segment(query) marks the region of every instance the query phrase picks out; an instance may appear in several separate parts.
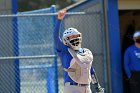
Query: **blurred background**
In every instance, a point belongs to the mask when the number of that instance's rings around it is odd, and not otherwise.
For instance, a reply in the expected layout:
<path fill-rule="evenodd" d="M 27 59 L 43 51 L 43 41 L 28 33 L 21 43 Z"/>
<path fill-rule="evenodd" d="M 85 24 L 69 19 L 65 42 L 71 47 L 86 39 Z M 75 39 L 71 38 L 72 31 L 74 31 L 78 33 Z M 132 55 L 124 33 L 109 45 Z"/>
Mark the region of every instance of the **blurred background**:
<path fill-rule="evenodd" d="M 56 19 L 52 16 L 40 15 L 40 16 L 35 14 L 50 13 L 54 13 L 63 8 L 69 7 L 69 12 L 86 12 L 86 14 L 72 15 L 66 17 L 61 26 L 61 34 L 65 28 L 71 27 L 71 26 L 76 28 L 83 33 L 83 47 L 87 47 L 93 52 L 94 58 L 93 66 L 95 67 L 99 80 L 101 84 L 105 89 L 105 93 L 129 93 L 129 84 L 125 75 L 123 67 L 123 54 L 126 48 L 134 43 L 132 40 L 132 37 L 135 30 L 140 30 L 140 0 L 0 0 L 0 56 L 0 93 L 41 93 L 55 93 L 57 92 L 62 93 L 63 89 L 63 76 L 61 64 L 55 53 L 54 52 L 52 40 L 52 31 L 54 27 Z M 12 16 L 17 13 L 18 14 L 24 14 L 27 16 Z M 13 15 L 8 17 L 9 14 Z M 27 14 L 33 14 L 31 16 Z M 94 90 L 93 86 L 91 90 Z M 56 64 L 58 60 L 58 64 Z"/>
<path fill-rule="evenodd" d="M 18 2 L 18 10 L 19 12 L 28 11 L 39 9 L 46 8 L 46 7 L 50 7 L 52 5 L 56 5 L 56 7 L 58 10 L 64 8 L 69 5 L 73 4 L 79 1 L 82 1 L 80 0 L 17 0 Z"/>

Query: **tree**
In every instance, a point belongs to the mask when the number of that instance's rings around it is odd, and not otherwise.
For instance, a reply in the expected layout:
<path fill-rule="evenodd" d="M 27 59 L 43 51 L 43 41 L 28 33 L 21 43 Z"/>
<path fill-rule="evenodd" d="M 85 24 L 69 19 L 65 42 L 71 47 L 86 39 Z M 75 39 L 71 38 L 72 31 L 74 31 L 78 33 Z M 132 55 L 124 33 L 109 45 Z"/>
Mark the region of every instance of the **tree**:
<path fill-rule="evenodd" d="M 58 10 L 63 8 L 67 6 L 76 2 L 78 1 L 76 0 L 18 0 L 18 10 L 19 12 L 28 11 L 40 9 L 50 7 L 51 5 L 55 5 L 58 6 L 57 9 Z"/>

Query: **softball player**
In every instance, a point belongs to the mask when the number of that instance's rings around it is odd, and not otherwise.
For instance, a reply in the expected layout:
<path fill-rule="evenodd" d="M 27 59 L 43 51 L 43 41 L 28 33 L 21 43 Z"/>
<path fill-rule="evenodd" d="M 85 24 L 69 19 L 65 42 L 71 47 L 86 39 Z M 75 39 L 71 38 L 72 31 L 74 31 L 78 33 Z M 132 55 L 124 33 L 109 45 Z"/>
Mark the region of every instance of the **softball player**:
<path fill-rule="evenodd" d="M 77 29 L 73 28 L 69 28 L 64 31 L 63 35 L 62 40 L 60 39 L 59 34 L 59 30 L 61 22 L 65 16 L 66 12 L 66 9 L 59 12 L 58 13 L 57 19 L 58 19 L 56 23 L 55 28 L 53 32 L 54 33 L 54 37 L 55 47 L 62 63 L 62 65 L 64 69 L 64 92 L 62 93 L 92 93 L 90 87 L 90 83 L 92 82 L 95 86 L 95 88 L 97 93 L 104 93 L 104 89 L 100 86 L 96 77 L 96 75 L 94 70 L 92 66 L 93 56 L 90 50 L 85 48 L 81 48 L 82 36 L 82 35 Z"/>

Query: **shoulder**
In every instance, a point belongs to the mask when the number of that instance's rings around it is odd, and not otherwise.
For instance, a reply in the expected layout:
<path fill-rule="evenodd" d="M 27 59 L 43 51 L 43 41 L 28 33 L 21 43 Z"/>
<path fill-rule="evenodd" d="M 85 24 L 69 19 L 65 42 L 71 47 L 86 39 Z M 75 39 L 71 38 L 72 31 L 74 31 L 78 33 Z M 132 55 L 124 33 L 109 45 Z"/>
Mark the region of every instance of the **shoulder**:
<path fill-rule="evenodd" d="M 86 48 L 84 48 L 82 49 L 86 52 L 91 52 L 92 53 L 90 49 Z"/>
<path fill-rule="evenodd" d="M 129 46 L 125 51 L 125 55 L 127 53 L 130 53 L 136 49 L 135 45 L 133 45 Z"/>
<path fill-rule="evenodd" d="M 133 45 L 129 46 L 126 50 L 127 51 L 132 50 L 136 48 L 135 45 Z"/>
<path fill-rule="evenodd" d="M 89 58 L 90 56 L 92 60 L 93 59 L 93 55 L 90 49 L 86 48 L 83 48 L 85 54 L 89 56 Z"/>

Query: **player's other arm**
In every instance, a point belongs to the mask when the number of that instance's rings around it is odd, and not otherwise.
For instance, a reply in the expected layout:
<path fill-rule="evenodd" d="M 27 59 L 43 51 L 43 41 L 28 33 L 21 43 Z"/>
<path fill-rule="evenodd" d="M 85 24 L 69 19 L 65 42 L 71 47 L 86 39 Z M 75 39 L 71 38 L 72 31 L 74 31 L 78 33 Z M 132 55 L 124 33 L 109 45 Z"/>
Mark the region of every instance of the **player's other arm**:
<path fill-rule="evenodd" d="M 91 71 L 90 69 L 92 80 L 92 84 L 96 85 L 95 86 L 96 93 L 104 93 L 104 88 L 101 87 L 99 82 L 95 71 L 93 67 L 91 67 Z"/>
<path fill-rule="evenodd" d="M 61 50 L 63 43 L 60 38 L 59 35 L 59 31 L 61 22 L 65 16 L 66 10 L 62 10 L 58 12 L 57 19 L 53 33 L 54 40 L 55 46 L 55 47 L 57 50 Z"/>
<path fill-rule="evenodd" d="M 95 71 L 93 67 L 92 66 L 90 71 L 92 79 L 92 84 L 98 83 L 98 81 Z"/>

